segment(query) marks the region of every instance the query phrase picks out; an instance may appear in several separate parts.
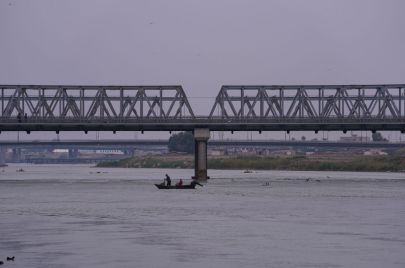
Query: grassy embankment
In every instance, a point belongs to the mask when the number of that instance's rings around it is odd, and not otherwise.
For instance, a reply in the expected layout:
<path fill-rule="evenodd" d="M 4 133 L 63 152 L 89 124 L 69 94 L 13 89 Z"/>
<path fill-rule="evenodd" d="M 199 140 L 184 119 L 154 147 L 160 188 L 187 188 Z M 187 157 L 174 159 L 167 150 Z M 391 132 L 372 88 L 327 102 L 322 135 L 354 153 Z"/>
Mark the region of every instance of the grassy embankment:
<path fill-rule="evenodd" d="M 308 170 L 331 171 L 391 171 L 393 172 L 405 170 L 405 156 L 353 156 L 342 159 L 324 158 L 314 158 L 302 156 L 286 157 L 250 156 L 239 156 L 237 157 L 218 157 L 208 160 L 208 165 L 210 169 L 241 169 L 264 170 Z M 156 156 L 136 157 L 115 161 L 98 163 L 97 167 L 117 167 L 140 168 L 194 168 L 194 157 L 190 155 L 178 156 L 171 156 Z"/>

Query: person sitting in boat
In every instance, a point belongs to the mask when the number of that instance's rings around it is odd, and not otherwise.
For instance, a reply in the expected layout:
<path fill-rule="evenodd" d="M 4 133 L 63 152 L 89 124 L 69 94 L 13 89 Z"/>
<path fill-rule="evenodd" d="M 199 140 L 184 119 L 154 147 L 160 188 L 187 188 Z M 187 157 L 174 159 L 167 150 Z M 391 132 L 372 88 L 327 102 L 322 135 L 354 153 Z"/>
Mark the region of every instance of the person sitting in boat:
<path fill-rule="evenodd" d="M 171 186 L 171 179 L 169 175 L 168 174 L 164 175 L 166 176 L 165 180 L 167 184 L 167 186 Z"/>
<path fill-rule="evenodd" d="M 178 183 L 177 182 L 176 186 L 182 186 L 183 184 L 183 182 L 181 178 Z"/>

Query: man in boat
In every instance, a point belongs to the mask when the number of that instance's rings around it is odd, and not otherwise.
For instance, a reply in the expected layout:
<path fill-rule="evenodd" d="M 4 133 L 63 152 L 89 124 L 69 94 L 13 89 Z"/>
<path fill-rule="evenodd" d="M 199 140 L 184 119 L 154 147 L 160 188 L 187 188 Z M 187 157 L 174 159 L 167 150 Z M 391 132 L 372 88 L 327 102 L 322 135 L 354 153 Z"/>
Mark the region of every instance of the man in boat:
<path fill-rule="evenodd" d="M 171 180 L 169 175 L 168 174 L 164 175 L 166 176 L 165 181 L 166 181 L 166 185 L 169 186 L 171 186 Z"/>

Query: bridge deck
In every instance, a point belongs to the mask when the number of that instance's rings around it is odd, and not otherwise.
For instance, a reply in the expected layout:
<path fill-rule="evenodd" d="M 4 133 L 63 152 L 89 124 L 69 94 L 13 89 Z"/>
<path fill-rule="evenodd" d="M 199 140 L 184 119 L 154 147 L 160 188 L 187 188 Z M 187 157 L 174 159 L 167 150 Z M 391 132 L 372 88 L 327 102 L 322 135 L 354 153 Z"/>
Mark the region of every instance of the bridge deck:
<path fill-rule="evenodd" d="M 353 142 L 331 141 L 296 141 L 264 140 L 209 140 L 207 145 L 214 146 L 230 146 L 235 147 L 239 146 L 246 147 L 250 146 L 263 147 L 320 147 L 345 148 L 349 147 L 354 148 L 395 148 L 404 147 L 405 143 L 379 142 Z M 165 147 L 168 145 L 168 140 L 63 140 L 61 141 L 0 141 L 0 146 L 18 148 L 43 147 L 62 148 L 60 147 L 85 148 L 89 148 L 100 147 L 120 149 L 146 146 Z"/>
<path fill-rule="evenodd" d="M 193 118 L 171 119 L 100 119 L 94 118 L 90 120 L 73 118 L 34 119 L 29 118 L 20 122 L 15 118 L 0 118 L 0 131 L 191 131 L 197 128 L 207 128 L 213 131 L 290 131 L 298 130 L 319 131 L 330 131 L 337 130 L 341 131 L 358 130 L 392 130 L 405 131 L 405 117 L 397 118 L 364 118 L 360 119 L 340 118 L 271 118 L 267 119 L 249 118 L 240 119 L 230 118 L 226 119 L 220 118 L 212 118 L 197 117 Z"/>

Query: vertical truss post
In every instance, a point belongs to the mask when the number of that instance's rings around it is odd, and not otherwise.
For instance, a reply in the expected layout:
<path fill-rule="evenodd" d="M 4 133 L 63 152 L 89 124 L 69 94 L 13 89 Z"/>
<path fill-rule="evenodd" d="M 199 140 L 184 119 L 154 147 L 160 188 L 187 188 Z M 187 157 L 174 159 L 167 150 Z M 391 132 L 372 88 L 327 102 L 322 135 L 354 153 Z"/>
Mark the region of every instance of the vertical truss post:
<path fill-rule="evenodd" d="M 259 88 L 259 92 L 258 93 L 260 96 L 260 118 L 263 118 L 264 116 L 264 93 L 263 88 Z"/>
<path fill-rule="evenodd" d="M 242 87 L 240 91 L 241 94 L 240 97 L 241 95 L 240 102 L 241 107 L 240 112 L 240 117 L 243 118 L 244 116 L 244 108 L 245 100 L 244 91 L 244 87 Z"/>
<path fill-rule="evenodd" d="M 144 116 L 144 106 L 143 108 L 144 104 L 144 90 L 143 88 L 137 93 L 140 93 L 140 117 L 143 118 Z"/>
<path fill-rule="evenodd" d="M 394 103 L 397 103 L 398 105 L 398 114 L 400 118 L 401 116 L 401 103 L 400 105 L 401 99 L 401 95 L 400 88 L 398 88 L 398 101 Z"/>

